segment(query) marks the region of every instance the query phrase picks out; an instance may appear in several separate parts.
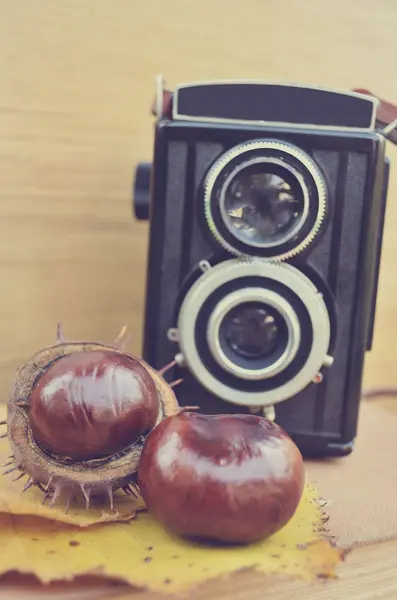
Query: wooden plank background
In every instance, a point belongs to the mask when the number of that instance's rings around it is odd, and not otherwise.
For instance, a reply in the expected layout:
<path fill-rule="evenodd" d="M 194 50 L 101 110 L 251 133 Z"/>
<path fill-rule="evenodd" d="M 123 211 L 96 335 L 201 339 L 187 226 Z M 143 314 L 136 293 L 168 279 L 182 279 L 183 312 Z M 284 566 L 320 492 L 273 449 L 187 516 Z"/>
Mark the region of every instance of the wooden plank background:
<path fill-rule="evenodd" d="M 397 103 L 397 79 L 395 75 L 397 4 L 394 0 L 247 0 L 153 1 L 103 0 L 0 0 L 0 400 L 5 401 L 15 369 L 36 350 L 53 341 L 57 321 L 62 320 L 67 337 L 110 341 L 125 322 L 133 337 L 128 349 L 140 352 L 148 225 L 133 221 L 131 187 L 134 167 L 137 161 L 151 159 L 154 121 L 149 114 L 156 74 L 163 73 L 170 85 L 191 80 L 219 78 L 266 78 L 347 88 L 364 86 Z M 394 164 L 386 224 L 374 349 L 367 359 L 366 385 L 397 384 L 397 347 L 393 340 L 397 324 L 396 274 L 397 240 L 397 151 L 389 148 Z M 386 336 L 392 337 L 386 350 Z"/>

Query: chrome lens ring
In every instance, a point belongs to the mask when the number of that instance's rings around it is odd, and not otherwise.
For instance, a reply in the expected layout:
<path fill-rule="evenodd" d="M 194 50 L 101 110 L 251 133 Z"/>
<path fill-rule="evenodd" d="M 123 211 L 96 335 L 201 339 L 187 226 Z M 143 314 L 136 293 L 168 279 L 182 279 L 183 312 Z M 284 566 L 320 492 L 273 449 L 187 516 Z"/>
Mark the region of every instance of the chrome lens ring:
<path fill-rule="evenodd" d="M 216 161 L 209 171 L 205 181 L 204 192 L 204 215 L 210 232 L 219 245 L 235 256 L 253 255 L 280 260 L 286 260 L 301 252 L 312 243 L 320 231 L 327 212 L 327 195 L 325 179 L 315 161 L 300 148 L 288 143 L 275 140 L 259 140 L 241 144 L 229 150 Z M 272 164 L 277 168 L 281 168 L 294 179 L 302 197 L 302 213 L 290 231 L 279 239 L 265 243 L 243 240 L 236 234 L 225 211 L 225 193 L 234 177 L 244 170 L 260 163 L 266 165 L 270 173 Z"/>
<path fill-rule="evenodd" d="M 270 290 L 254 288 L 246 288 L 231 293 L 222 299 L 215 307 L 208 322 L 207 335 L 208 344 L 214 358 L 223 369 L 242 379 L 255 380 L 271 377 L 279 373 L 288 366 L 295 357 L 301 341 L 301 337 L 299 320 L 292 306 L 280 295 Z M 242 366 L 229 358 L 222 347 L 220 333 L 220 328 L 223 320 L 232 309 L 247 302 L 257 302 L 275 309 L 283 319 L 287 327 L 288 334 L 286 346 L 275 361 L 261 368 L 251 369 Z"/>

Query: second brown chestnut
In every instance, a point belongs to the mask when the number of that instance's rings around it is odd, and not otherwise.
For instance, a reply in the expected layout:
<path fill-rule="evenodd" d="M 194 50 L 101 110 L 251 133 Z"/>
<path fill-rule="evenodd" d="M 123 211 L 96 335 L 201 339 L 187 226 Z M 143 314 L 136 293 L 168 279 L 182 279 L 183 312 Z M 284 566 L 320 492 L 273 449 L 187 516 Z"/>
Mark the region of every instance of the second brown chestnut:
<path fill-rule="evenodd" d="M 147 507 L 154 517 L 170 531 L 185 537 L 241 544 L 257 542 L 279 531 L 293 516 L 300 502 L 304 487 L 305 475 L 302 457 L 296 445 L 281 427 L 263 417 L 251 415 L 206 415 L 187 411 L 165 419 L 151 432 L 146 440 L 139 463 L 139 487 Z"/>

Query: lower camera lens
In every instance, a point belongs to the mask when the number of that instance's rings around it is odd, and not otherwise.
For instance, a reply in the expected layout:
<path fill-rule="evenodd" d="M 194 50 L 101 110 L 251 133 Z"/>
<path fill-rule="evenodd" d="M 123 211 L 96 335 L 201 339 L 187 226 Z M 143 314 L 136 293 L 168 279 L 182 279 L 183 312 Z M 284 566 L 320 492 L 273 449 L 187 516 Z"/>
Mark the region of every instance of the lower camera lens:
<path fill-rule="evenodd" d="M 273 311 L 269 308 L 257 303 L 245 303 L 232 310 L 224 319 L 220 328 L 220 334 L 225 340 L 231 350 L 239 356 L 249 359 L 256 359 L 268 356 L 274 352 L 282 336 L 282 330 L 286 328 L 280 322 L 280 317 Z"/>
<path fill-rule="evenodd" d="M 216 304 L 208 321 L 207 338 L 210 350 L 215 361 L 225 370 L 247 380 L 252 380 L 271 377 L 285 369 L 294 358 L 299 347 L 301 336 L 299 321 L 294 310 L 284 298 L 271 290 L 247 287 L 227 294 Z"/>
<path fill-rule="evenodd" d="M 212 394 L 230 403 L 247 406 L 267 406 L 291 398 L 311 383 L 326 363 L 330 364 L 329 348 L 331 336 L 331 321 L 322 294 L 309 278 L 295 267 L 285 263 L 277 263 L 262 259 L 241 260 L 231 259 L 205 269 L 187 292 L 181 304 L 178 317 L 178 342 L 183 364 L 200 383 Z"/>

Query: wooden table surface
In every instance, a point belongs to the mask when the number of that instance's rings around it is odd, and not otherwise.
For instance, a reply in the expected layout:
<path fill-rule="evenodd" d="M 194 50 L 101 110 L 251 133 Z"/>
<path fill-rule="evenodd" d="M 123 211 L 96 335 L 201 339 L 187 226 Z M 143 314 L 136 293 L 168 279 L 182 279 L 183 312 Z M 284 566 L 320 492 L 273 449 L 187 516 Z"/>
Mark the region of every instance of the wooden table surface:
<path fill-rule="evenodd" d="M 54 340 L 56 322 L 62 320 L 67 337 L 110 341 L 125 322 L 133 336 L 128 349 L 140 352 L 148 224 L 133 222 L 130 187 L 136 162 L 151 159 L 153 122 L 149 114 L 156 74 L 163 73 L 170 86 L 184 81 L 220 78 L 264 78 L 345 88 L 365 87 L 397 103 L 395 60 L 397 53 L 397 3 L 393 0 L 244 0 L 201 0 L 195 3 L 184 0 L 133 2 L 126 0 L 35 0 L 0 0 L 0 396 L 5 402 L 14 371 L 32 352 Z M 365 385 L 396 385 L 397 345 L 386 351 L 386 337 L 397 325 L 397 305 L 395 267 L 397 252 L 397 170 L 392 173 L 381 274 L 374 349 L 367 359 Z M 391 557 L 397 554 L 397 541 L 353 551 L 339 570 L 339 581 L 315 585 L 310 591 L 313 598 L 387 599 L 397 597 L 397 574 Z M 247 591 L 250 598 L 263 598 L 264 589 L 276 591 L 279 599 L 290 597 L 291 589 L 303 594 L 303 583 L 264 582 L 262 577 L 246 572 L 227 581 L 208 584 L 194 597 L 238 599 Z M 21 581 L 1 585 L 0 598 L 89 598 L 112 597 L 152 599 L 156 596 L 117 589 L 69 586 L 45 591 Z M 397 149 L 390 147 L 390 157 L 397 164 Z"/>

